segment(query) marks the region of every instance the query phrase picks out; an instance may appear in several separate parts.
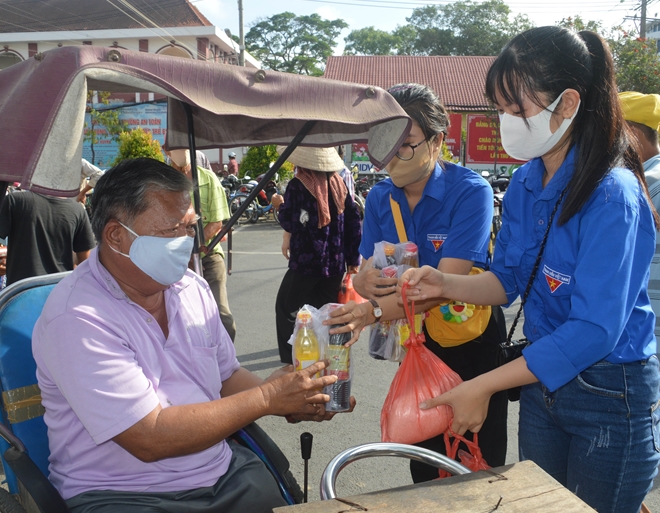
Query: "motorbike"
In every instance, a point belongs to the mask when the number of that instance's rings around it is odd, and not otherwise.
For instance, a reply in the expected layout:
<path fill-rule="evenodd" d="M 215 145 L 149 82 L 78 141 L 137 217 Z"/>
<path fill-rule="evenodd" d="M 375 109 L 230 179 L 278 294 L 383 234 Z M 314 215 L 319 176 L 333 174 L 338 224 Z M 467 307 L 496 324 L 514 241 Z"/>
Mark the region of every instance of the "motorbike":
<path fill-rule="evenodd" d="M 273 194 L 282 194 L 276 182 L 278 176 L 276 173 L 273 179 L 268 180 L 264 187 L 258 192 L 256 197 L 251 201 L 239 219 L 239 222 L 248 222 L 252 224 L 256 223 L 261 217 L 265 217 L 272 215 L 274 220 L 279 224 L 277 211 L 271 203 Z M 232 182 L 232 192 L 228 197 L 228 204 L 232 215 L 236 212 L 243 203 L 249 201 L 248 196 L 263 178 L 266 174 L 261 174 L 255 181 L 248 175 L 243 177 L 243 183 L 239 183 L 238 179 L 234 178 Z"/>
<path fill-rule="evenodd" d="M 481 172 L 481 176 L 490 184 L 493 191 L 493 200 L 494 204 L 493 217 L 491 233 L 491 241 L 489 245 L 489 251 L 492 256 L 493 253 L 497 234 L 500 230 L 502 225 L 503 203 L 505 192 L 510 182 L 510 176 L 503 171 L 492 173 L 486 170 Z"/>

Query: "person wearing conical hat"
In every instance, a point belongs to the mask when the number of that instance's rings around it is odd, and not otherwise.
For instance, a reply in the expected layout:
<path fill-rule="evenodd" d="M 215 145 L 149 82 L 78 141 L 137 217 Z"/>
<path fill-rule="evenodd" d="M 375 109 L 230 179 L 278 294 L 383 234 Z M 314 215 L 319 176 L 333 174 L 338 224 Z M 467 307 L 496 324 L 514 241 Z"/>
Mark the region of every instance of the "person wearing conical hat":
<path fill-rule="evenodd" d="M 278 210 L 279 221 L 284 230 L 282 251 L 289 264 L 278 293 L 275 306 L 277 335 L 280 358 L 283 363 L 292 363 L 292 347 L 288 342 L 293 332 L 297 310 L 306 304 L 319 308 L 327 303 L 336 303 L 345 272 L 356 273 L 360 262 L 359 247 L 361 239 L 361 224 L 359 214 L 354 202 L 338 172 L 344 169 L 344 165 L 335 148 L 319 148 L 297 147 L 287 159 L 295 166 L 295 176 L 289 183 L 283 198 L 278 195 L 273 195 L 273 204 Z M 278 153 L 284 152 L 284 147 L 278 147 Z"/>

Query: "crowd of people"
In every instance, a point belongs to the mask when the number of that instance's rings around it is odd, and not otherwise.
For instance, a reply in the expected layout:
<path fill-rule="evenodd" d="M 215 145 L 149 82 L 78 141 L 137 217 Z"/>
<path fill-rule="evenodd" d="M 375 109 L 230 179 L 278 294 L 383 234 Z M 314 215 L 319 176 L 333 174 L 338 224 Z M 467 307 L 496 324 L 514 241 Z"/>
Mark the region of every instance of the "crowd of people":
<path fill-rule="evenodd" d="M 508 391 L 520 386 L 519 457 L 533 461 L 598 512 L 638 513 L 656 475 L 660 454 L 660 372 L 656 352 L 657 320 L 660 309 L 660 254 L 656 254 L 656 233 L 660 224 L 660 95 L 617 91 L 612 57 L 605 41 L 593 32 L 541 26 L 513 37 L 490 67 L 483 90 L 499 114 L 502 144 L 508 155 L 528 162 L 515 171 L 504 200 L 503 220 L 493 254 L 488 254 L 493 206 L 491 186 L 474 171 L 440 158 L 450 119 L 437 93 L 421 83 L 396 84 L 388 91 L 413 121 L 409 134 L 386 168 L 390 177 L 372 187 L 362 222 L 351 193 L 352 178 L 335 148 L 296 148 L 289 158 L 296 171 L 283 196 L 272 196 L 283 231 L 282 252 L 289 264 L 275 301 L 278 349 L 282 363 L 292 364 L 290 340 L 298 308 L 337 302 L 344 274 L 353 274 L 355 289 L 367 302 L 350 302 L 332 312 L 332 332 L 352 332 L 349 345 L 356 343 L 366 325 L 403 318 L 402 287 L 424 317 L 425 346 L 460 376 L 464 383 L 437 397 L 429 397 L 418 407 L 452 406 L 452 431 L 471 439 L 477 432 L 484 459 L 493 467 L 506 463 Z M 207 246 L 230 216 L 218 176 L 202 164 L 197 166 L 201 208 L 203 277 L 188 269 L 199 220 L 192 205 L 192 167 L 188 150 L 168 150 L 169 165 L 149 159 L 127 160 L 100 174 L 83 162 L 83 198 L 93 186 L 91 223 L 79 202 L 25 191 L 6 195 L 0 211 L 0 238 L 7 237 L 7 283 L 35 275 L 74 269 L 51 293 L 33 333 L 33 348 L 50 444 L 50 478 L 74 513 L 170 511 L 267 511 L 285 504 L 273 478 L 256 454 L 226 439 L 229 434 L 266 415 L 282 416 L 287 422 L 331 420 L 321 388 L 334 382 L 337 376 L 317 377 L 326 360 L 295 373 L 290 365 L 263 380 L 240 366 L 233 343 L 237 332 L 227 297 L 225 258 L 219 245 L 209 252 Z M 379 241 L 416 243 L 420 265 L 397 278 L 385 278 L 374 264 L 374 247 Z M 497 356 L 507 333 L 502 308 L 521 298 L 527 344 L 519 358 L 502 365 Z M 486 306 L 478 331 L 448 330 L 442 308 L 450 300 Z M 411 473 L 414 483 L 437 478 L 437 469 L 412 461 Z M 442 436 L 418 444 L 444 453 Z M 235 155 L 229 154 L 228 173 L 238 172 Z"/>

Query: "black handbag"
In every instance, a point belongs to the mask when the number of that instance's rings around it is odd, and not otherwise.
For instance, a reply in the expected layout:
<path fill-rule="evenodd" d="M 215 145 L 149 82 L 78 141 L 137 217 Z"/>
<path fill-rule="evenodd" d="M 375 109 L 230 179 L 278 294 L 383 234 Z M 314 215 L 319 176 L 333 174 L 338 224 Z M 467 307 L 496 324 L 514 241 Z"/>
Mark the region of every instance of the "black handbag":
<path fill-rule="evenodd" d="M 542 257 L 547 241 L 549 232 L 556 213 L 561 202 L 567 190 L 566 187 L 560 195 L 549 218 L 548 224 L 540 246 L 538 254 L 518 311 L 509 331 L 506 341 L 499 344 L 497 355 L 497 367 L 502 366 L 522 356 L 523 349 L 531 343 L 527 338 L 513 340 L 513 335 L 517 325 L 525 303 L 527 299 L 538 271 Z M 509 401 L 518 401 L 520 398 L 521 387 L 515 387 L 507 391 Z"/>

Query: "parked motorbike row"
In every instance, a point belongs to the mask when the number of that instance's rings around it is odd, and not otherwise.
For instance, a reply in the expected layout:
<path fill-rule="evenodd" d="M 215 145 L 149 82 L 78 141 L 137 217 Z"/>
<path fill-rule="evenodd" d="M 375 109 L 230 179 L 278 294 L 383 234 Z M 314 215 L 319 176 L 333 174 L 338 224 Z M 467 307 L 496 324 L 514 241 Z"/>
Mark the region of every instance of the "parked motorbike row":
<path fill-rule="evenodd" d="M 262 217 L 267 217 L 271 215 L 275 221 L 279 223 L 276 209 L 272 206 L 271 202 L 272 196 L 276 193 L 283 194 L 283 188 L 276 182 L 277 175 L 274 176 L 275 180 L 270 180 L 248 207 L 238 221 L 239 224 L 249 223 L 254 224 Z M 231 215 L 233 215 L 243 203 L 248 199 L 248 195 L 261 179 L 263 175 L 259 176 L 256 180 L 247 175 L 240 179 L 234 175 L 229 175 L 221 181 L 227 195 L 227 201 Z"/>
<path fill-rule="evenodd" d="M 270 181 L 248 208 L 244 212 L 239 220 L 239 224 L 249 223 L 254 224 L 261 218 L 266 218 L 272 215 L 273 219 L 279 223 L 276 209 L 272 207 L 271 200 L 274 193 L 283 194 L 287 184 L 277 183 L 277 174 L 274 180 Z M 247 200 L 249 194 L 263 176 L 258 176 L 256 180 L 247 175 L 242 178 L 232 175 L 227 175 L 221 182 L 227 195 L 227 201 L 232 215 L 242 203 Z M 511 178 L 503 171 L 492 173 L 485 170 L 481 174 L 492 187 L 494 206 L 492 232 L 493 246 L 495 237 L 501 228 L 503 198 Z M 388 174 L 371 173 L 360 175 L 356 175 L 354 200 L 362 219 L 364 215 L 366 198 L 371 189 L 379 182 L 388 177 Z"/>

